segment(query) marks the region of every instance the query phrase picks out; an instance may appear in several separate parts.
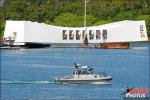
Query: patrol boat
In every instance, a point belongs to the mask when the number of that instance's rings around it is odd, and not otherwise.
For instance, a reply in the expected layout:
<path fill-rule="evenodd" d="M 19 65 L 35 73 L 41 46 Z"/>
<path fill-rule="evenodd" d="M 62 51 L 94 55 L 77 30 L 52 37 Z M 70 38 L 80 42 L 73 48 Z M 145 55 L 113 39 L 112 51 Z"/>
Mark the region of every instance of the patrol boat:
<path fill-rule="evenodd" d="M 91 84 L 110 84 L 108 83 L 111 79 L 112 81 L 112 77 L 103 72 L 98 74 L 94 74 L 93 69 L 95 68 L 88 66 L 80 66 L 79 64 L 75 64 L 74 62 L 74 68 L 72 72 L 73 75 L 64 75 L 64 77 L 58 77 L 54 78 L 55 82 L 58 83 L 65 83 L 80 84 L 84 84 L 82 83 Z"/>

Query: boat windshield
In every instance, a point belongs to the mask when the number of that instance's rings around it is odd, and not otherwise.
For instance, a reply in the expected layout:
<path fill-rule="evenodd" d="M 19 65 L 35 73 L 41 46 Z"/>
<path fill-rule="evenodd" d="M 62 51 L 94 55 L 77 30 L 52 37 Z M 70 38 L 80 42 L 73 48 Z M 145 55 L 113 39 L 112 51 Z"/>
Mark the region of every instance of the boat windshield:
<path fill-rule="evenodd" d="M 93 68 L 88 66 L 79 66 L 75 65 L 73 70 L 73 74 L 92 74 L 93 72 Z"/>
<path fill-rule="evenodd" d="M 108 77 L 108 76 L 105 72 L 101 72 L 98 74 L 102 77 Z"/>

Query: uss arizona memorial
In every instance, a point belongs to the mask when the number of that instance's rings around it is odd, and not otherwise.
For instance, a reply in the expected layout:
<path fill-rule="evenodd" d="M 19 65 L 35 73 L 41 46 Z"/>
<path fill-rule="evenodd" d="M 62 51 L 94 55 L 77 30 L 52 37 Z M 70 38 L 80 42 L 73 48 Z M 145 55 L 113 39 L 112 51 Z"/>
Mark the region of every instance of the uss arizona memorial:
<path fill-rule="evenodd" d="M 49 25 L 42 23 L 27 21 L 16 21 L 8 20 L 7 19 L 4 33 L 4 37 L 3 38 L 5 42 L 7 45 L 9 40 L 9 44 L 14 45 L 24 46 L 25 45 L 30 44 L 51 45 L 59 43 L 60 44 L 82 44 L 86 38 L 86 41 L 90 44 L 94 44 L 113 43 L 126 43 L 138 41 L 148 41 L 146 28 L 145 21 L 141 20 L 142 21 L 131 21 L 127 20 L 118 22 L 111 23 L 97 26 L 86 27 L 65 27 L 55 26 Z M 11 44 L 10 42 L 11 40 Z"/>

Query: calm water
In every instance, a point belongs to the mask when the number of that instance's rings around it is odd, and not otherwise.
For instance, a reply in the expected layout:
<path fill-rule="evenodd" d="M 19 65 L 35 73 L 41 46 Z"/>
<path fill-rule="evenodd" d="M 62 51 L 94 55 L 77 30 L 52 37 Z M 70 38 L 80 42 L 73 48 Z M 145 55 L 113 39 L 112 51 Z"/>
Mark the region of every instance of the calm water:
<path fill-rule="evenodd" d="M 11 50 L 2 50 L 1 53 L 1 100 L 11 100 L 30 99 L 34 100 L 34 99 L 38 100 L 53 99 L 108 99 L 122 99 L 121 93 L 123 93 L 127 87 L 148 88 L 149 86 L 149 47 L 149 43 L 138 43 L 137 45 L 133 44 L 130 49 L 94 49 L 72 48 L 59 48 L 37 49 L 29 49 L 15 50 L 17 51 Z M 52 77 L 60 76 L 65 74 L 70 74 L 72 69 L 72 65 L 74 62 L 79 63 L 83 65 L 90 65 L 95 67 L 95 72 L 105 72 L 109 74 L 114 78 L 111 82 L 111 85 L 99 85 L 93 84 L 95 85 L 81 84 L 83 85 L 75 84 L 55 84 Z"/>

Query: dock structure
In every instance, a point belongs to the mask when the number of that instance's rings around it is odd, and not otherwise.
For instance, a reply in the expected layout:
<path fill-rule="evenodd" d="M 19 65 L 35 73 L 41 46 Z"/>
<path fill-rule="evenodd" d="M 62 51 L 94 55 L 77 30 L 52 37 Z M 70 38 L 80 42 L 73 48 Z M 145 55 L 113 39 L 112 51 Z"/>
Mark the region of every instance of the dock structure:
<path fill-rule="evenodd" d="M 142 41 L 146 41 L 148 40 L 145 22 L 144 20 L 138 21 L 131 21 L 127 20 L 101 25 L 96 26 L 86 27 L 86 33 L 85 31 L 85 27 L 64 27 L 49 25 L 42 23 L 27 21 L 19 21 L 7 20 L 6 23 L 4 34 L 4 39 L 3 43 L 6 45 L 8 44 L 14 46 L 18 46 L 23 47 L 21 46 L 38 47 L 49 47 L 53 45 L 54 44 L 67 44 L 65 45 L 72 44 L 83 44 L 83 47 L 87 48 L 88 46 L 92 44 L 94 48 L 128 48 L 130 42 Z"/>

